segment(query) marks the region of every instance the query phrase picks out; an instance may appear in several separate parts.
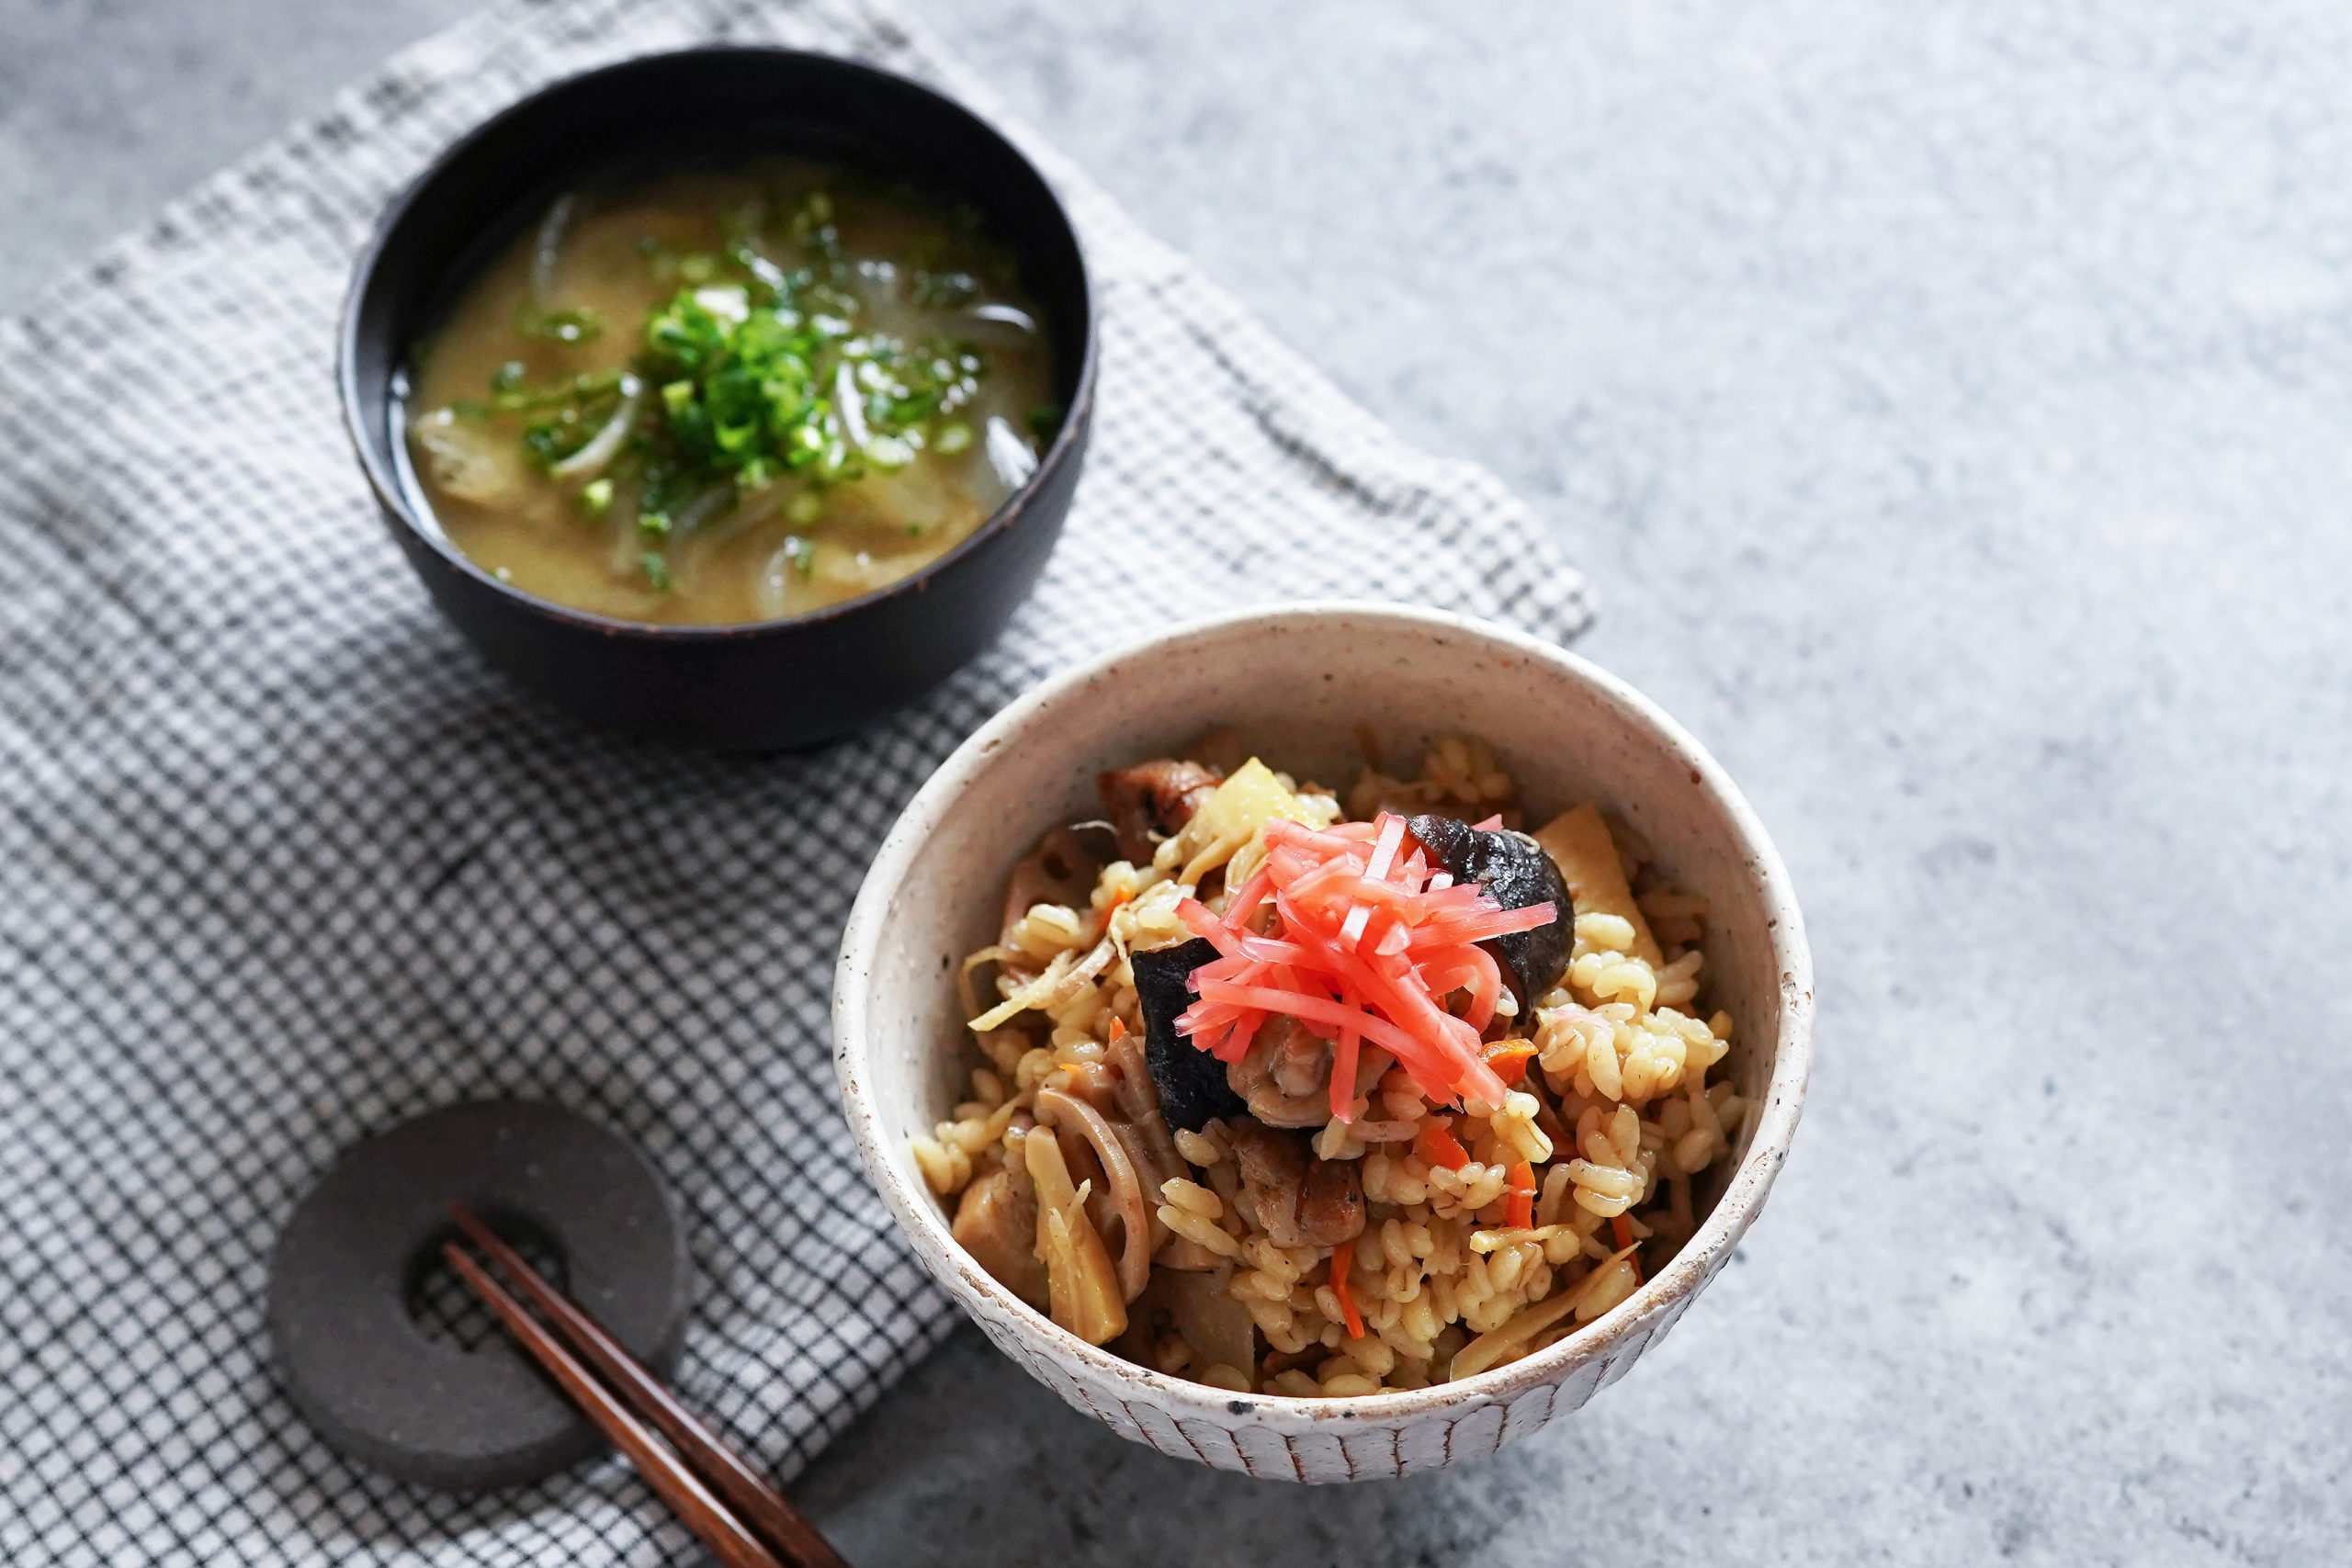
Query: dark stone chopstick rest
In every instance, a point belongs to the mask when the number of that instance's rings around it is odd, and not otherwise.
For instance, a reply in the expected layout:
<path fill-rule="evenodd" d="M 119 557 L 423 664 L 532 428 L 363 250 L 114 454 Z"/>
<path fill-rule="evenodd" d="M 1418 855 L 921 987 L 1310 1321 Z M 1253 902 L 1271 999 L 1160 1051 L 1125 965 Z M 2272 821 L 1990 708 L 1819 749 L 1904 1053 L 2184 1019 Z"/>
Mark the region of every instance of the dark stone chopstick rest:
<path fill-rule="evenodd" d="M 480 1491 L 530 1483 L 583 1460 L 603 1446 L 601 1435 L 503 1333 L 470 1352 L 427 1337 L 409 1314 L 411 1288 L 453 1231 L 447 1206 L 462 1201 L 496 1228 L 534 1228 L 561 1251 L 568 1293 L 657 1372 L 675 1362 L 690 1303 L 690 1267 L 680 1225 L 654 1168 L 632 1145 L 608 1130 L 556 1106 L 511 1100 L 458 1104 L 412 1120 L 348 1151 L 298 1206 L 281 1232 L 271 1260 L 266 1316 L 274 1357 L 285 1392 L 331 1448 L 401 1480 L 450 1491 Z"/>

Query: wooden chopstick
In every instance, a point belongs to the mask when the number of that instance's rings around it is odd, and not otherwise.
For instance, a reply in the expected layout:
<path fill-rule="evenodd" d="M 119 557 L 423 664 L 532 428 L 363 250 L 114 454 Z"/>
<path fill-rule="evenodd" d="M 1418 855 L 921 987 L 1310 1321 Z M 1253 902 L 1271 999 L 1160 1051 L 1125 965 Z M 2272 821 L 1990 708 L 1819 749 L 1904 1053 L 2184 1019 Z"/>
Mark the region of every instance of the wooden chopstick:
<path fill-rule="evenodd" d="M 641 1474 L 728 1568 L 786 1568 L 760 1540 L 746 1529 L 677 1457 L 666 1450 L 558 1340 L 488 1275 L 454 1240 L 444 1244 L 443 1254 L 469 1285 L 571 1398 L 623 1452 Z"/>
<path fill-rule="evenodd" d="M 787 1563 L 802 1568 L 848 1568 L 848 1564 L 808 1520 L 588 1314 L 549 1283 L 466 1207 L 454 1203 L 448 1213 L 460 1230 L 605 1378 L 631 1411 L 667 1438 L 699 1481 L 731 1503 L 744 1525 Z"/>

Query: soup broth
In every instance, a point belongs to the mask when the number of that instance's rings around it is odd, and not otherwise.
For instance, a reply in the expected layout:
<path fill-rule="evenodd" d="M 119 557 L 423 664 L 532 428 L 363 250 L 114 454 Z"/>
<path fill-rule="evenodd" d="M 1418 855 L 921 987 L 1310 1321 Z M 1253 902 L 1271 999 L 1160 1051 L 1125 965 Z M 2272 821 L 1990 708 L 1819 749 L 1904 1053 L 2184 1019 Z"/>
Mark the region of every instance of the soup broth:
<path fill-rule="evenodd" d="M 540 598 L 614 617 L 660 623 L 734 624 L 795 615 L 855 597 L 909 576 L 972 534 L 1029 475 L 1061 417 L 1051 400 L 1051 352 L 1011 254 L 981 232 L 976 220 L 870 173 L 780 157 L 564 196 L 465 288 L 435 336 L 417 353 L 404 418 L 418 487 L 450 541 L 486 570 Z"/>

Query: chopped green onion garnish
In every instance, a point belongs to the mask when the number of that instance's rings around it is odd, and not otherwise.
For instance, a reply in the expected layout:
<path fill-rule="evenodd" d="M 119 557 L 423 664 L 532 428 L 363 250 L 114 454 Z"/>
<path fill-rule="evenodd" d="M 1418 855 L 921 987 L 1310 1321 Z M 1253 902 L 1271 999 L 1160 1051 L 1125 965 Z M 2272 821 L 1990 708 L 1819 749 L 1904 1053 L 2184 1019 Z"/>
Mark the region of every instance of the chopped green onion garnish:
<path fill-rule="evenodd" d="M 836 223 L 836 203 L 820 189 L 763 231 L 756 207 L 730 214 L 724 251 L 676 253 L 650 234 L 636 244 L 655 277 L 673 280 L 672 296 L 648 314 L 628 368 L 571 374 L 534 389 L 527 357 L 501 365 L 491 379 L 489 401 L 451 405 L 458 418 L 521 417 L 521 443 L 537 466 L 550 470 L 604 436 L 594 478 L 576 491 L 584 516 L 604 518 L 627 486 L 639 533 L 650 543 L 668 538 L 682 510 L 717 492 L 725 503 L 788 489 L 780 512 L 788 527 L 808 530 L 828 516 L 827 488 L 904 468 L 927 450 L 953 457 L 977 446 L 974 407 L 989 364 L 978 345 L 958 337 L 899 338 L 874 324 Z M 978 276 L 943 265 L 936 250 L 901 261 L 904 296 L 918 304 L 950 310 L 982 297 Z M 516 324 L 526 334 L 565 345 L 587 342 L 603 329 L 593 310 L 526 309 Z M 784 546 L 792 569 L 804 581 L 814 574 L 817 543 L 797 534 Z M 671 582 L 665 558 L 648 549 L 639 565 L 657 589 Z M 1039 409 L 1030 419 L 1044 435 L 1061 421 L 1059 409 Z M 917 538 L 941 525 L 936 518 L 903 525 Z M 636 404 L 639 385 L 660 394 Z"/>

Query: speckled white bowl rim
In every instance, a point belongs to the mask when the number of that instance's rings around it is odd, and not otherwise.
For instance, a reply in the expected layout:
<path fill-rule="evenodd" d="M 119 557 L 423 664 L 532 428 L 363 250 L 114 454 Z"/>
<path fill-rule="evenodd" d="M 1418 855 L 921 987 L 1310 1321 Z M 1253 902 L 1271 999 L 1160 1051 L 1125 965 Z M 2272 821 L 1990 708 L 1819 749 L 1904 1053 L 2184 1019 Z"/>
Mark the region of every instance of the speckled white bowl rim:
<path fill-rule="evenodd" d="M 1788 874 L 1759 820 L 1727 774 L 1697 740 L 1634 688 L 1575 653 L 1510 628 L 1431 609 L 1351 601 L 1295 603 L 1189 622 L 1119 648 L 1049 679 L 1012 703 L 955 750 L 910 801 L 876 854 L 846 925 L 835 980 L 833 1020 L 837 1075 L 853 1134 L 872 1178 L 921 1262 L 995 1338 L 1009 1325 L 1021 1338 L 1032 1373 L 1055 1385 L 1033 1357 L 1122 1404 L 1138 1398 L 1171 1420 L 1223 1429 L 1261 1427 L 1286 1450 L 1297 1481 L 1371 1478 L 1433 1467 L 1403 1460 L 1363 1472 L 1350 1457 L 1345 1476 L 1307 1474 L 1289 1437 L 1380 1427 L 1398 1430 L 1432 1417 L 1448 1421 L 1447 1449 L 1435 1466 L 1455 1460 L 1450 1431 L 1470 1405 L 1509 1406 L 1589 1362 L 1606 1368 L 1573 1403 L 1616 1379 L 1722 1265 L 1760 1208 L 1789 1148 L 1801 1111 L 1812 1060 L 1811 955 Z M 1457 1382 L 1338 1400 L 1236 1393 L 1138 1366 L 1077 1337 L 1025 1304 L 978 1267 L 956 1245 L 937 1201 L 887 1156 L 885 1123 L 865 1087 L 869 953 L 891 914 L 894 892 L 926 839 L 956 806 L 967 782 L 1040 713 L 1136 655 L 1256 621 L 1311 622 L 1328 616 L 1395 621 L 1400 628 L 1443 632 L 1553 669 L 1563 679 L 1585 684 L 1650 730 L 1724 811 L 1756 874 L 1768 919 L 1780 1000 L 1779 1036 L 1762 1109 L 1745 1156 L 1707 1219 L 1665 1269 L 1607 1314 L 1539 1353 Z M 1155 1434 L 1132 1431 L 1094 1403 L 1056 1391 L 1130 1438 L 1174 1452 Z M 1499 1422 L 1482 1452 L 1519 1435 Z M 1257 1464 L 1225 1465 L 1186 1439 L 1200 1461 L 1260 1473 Z M 1532 1430 L 1551 1415 L 1550 1405 L 1531 1422 L 1508 1422 Z"/>

